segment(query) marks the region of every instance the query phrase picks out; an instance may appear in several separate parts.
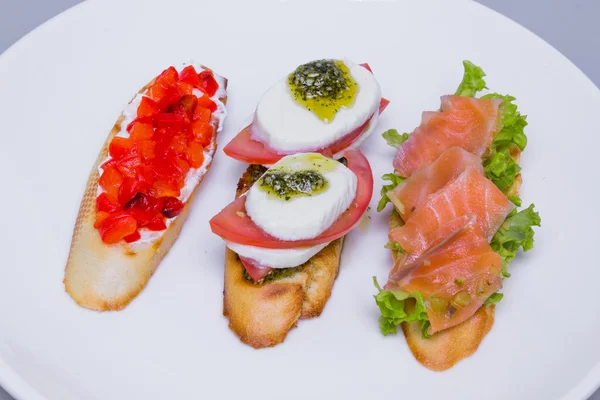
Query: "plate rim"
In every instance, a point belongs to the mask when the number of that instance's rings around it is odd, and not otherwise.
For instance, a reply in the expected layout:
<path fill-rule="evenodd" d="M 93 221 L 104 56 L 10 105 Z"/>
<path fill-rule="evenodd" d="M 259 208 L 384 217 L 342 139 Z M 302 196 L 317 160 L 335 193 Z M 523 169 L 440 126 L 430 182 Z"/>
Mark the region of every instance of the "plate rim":
<path fill-rule="evenodd" d="M 52 400 L 43 394 L 31 384 L 8 362 L 0 352 L 0 388 L 16 399 L 31 400 Z M 569 58 L 544 39 L 520 23 L 489 7 L 474 0 L 453 0 L 457 2 L 463 2 L 475 7 L 480 7 L 495 18 L 499 18 L 531 35 L 534 39 L 539 41 L 565 60 L 593 87 L 600 93 L 600 87 Z M 101 0 L 83 0 L 42 22 L 17 40 L 0 54 L 0 63 L 11 54 L 18 50 L 42 29 L 47 29 L 49 25 L 55 24 L 66 16 L 87 7 L 91 4 L 97 3 Z M 582 399 L 587 400 L 600 388 L 600 360 L 598 360 L 579 381 L 566 392 L 560 399 L 564 400 Z M 252 0 L 267 3 L 275 0 Z M 0 336 L 0 344 L 6 344 L 4 339 Z M 409 1 L 411 0 L 392 0 L 394 2 Z"/>

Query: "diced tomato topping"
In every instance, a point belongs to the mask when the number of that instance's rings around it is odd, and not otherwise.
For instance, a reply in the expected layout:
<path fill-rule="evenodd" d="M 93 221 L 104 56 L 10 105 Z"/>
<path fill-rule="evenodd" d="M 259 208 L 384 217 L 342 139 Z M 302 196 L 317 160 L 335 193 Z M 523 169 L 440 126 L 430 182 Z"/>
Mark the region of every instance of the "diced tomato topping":
<path fill-rule="evenodd" d="M 189 169 L 200 167 L 204 161 L 204 148 L 211 143 L 215 130 L 211 122 L 212 114 L 218 107 L 210 98 L 219 88 L 212 71 L 202 71 L 199 75 L 193 66 L 187 66 L 179 73 L 172 66 L 159 75 L 142 98 L 135 119 L 126 126 L 129 137 L 115 136 L 109 145 L 109 159 L 101 165 L 102 172 L 98 182 L 103 192 L 96 199 L 97 216 L 94 225 L 105 243 L 116 243 L 123 240 L 129 244 L 140 239 L 140 228 L 159 231 L 167 229 L 166 219 L 178 217 L 185 205 L 179 198 Z M 195 87 L 204 93 L 198 98 L 194 94 Z"/>
<path fill-rule="evenodd" d="M 215 112 L 217 110 L 217 106 L 216 103 L 211 100 L 209 96 L 205 95 L 198 99 L 198 107 L 206 108 L 210 110 L 211 112 Z"/>
<path fill-rule="evenodd" d="M 151 139 L 154 133 L 154 129 L 153 124 L 149 123 L 143 123 L 138 121 L 134 123 L 130 132 L 130 138 L 133 142 L 137 142 Z"/>
<path fill-rule="evenodd" d="M 189 65 L 188 65 L 180 72 L 179 77 L 180 82 L 185 82 L 195 86 L 198 85 L 200 80 L 198 75 L 193 66 Z"/>
<path fill-rule="evenodd" d="M 199 83 L 195 86 L 205 93 L 210 97 L 214 96 L 218 88 L 218 84 L 214 78 L 212 71 L 206 70 L 199 73 Z"/>
<path fill-rule="evenodd" d="M 140 235 L 139 231 L 136 230 L 135 232 L 130 235 L 124 237 L 123 240 L 127 243 L 131 243 L 141 239 L 141 235 Z"/>
<path fill-rule="evenodd" d="M 196 142 L 191 142 L 188 146 L 188 160 L 192 168 L 198 168 L 202 165 L 204 160 L 204 156 L 203 152 L 204 150 L 203 146 Z"/>
<path fill-rule="evenodd" d="M 98 229 L 103 242 L 110 244 L 114 244 L 119 242 L 125 237 L 135 233 L 137 228 L 137 223 L 134 217 L 128 213 L 124 212 L 119 212 L 111 215 L 104 220 L 100 225 Z"/>
<path fill-rule="evenodd" d="M 104 190 L 109 191 L 115 187 L 120 187 L 123 181 L 123 177 L 119 171 L 114 167 L 107 167 L 103 172 L 99 180 L 99 184 Z"/>
<path fill-rule="evenodd" d="M 179 109 L 184 117 L 188 122 L 192 120 L 194 115 L 195 115 L 195 111 L 197 107 L 198 101 L 197 97 L 193 95 L 183 95 L 179 101 Z"/>
<path fill-rule="evenodd" d="M 125 156 L 130 153 L 130 152 L 133 147 L 133 141 L 129 138 L 125 138 L 116 136 L 118 137 L 114 137 L 109 146 L 109 155 L 115 159 L 119 159 Z"/>
<path fill-rule="evenodd" d="M 213 134 L 214 129 L 213 126 L 206 122 L 200 121 L 194 121 L 192 124 L 192 130 L 195 138 L 201 145 L 206 147 L 210 144 Z"/>
<path fill-rule="evenodd" d="M 154 153 L 156 143 L 147 139 L 136 144 L 137 148 L 137 152 L 142 158 L 147 159 L 151 159 L 155 157 L 155 151 Z"/>
<path fill-rule="evenodd" d="M 155 83 L 166 87 L 171 86 L 177 83 L 179 79 L 179 75 L 177 71 L 174 67 L 171 66 L 164 71 L 156 78 Z"/>
<path fill-rule="evenodd" d="M 119 210 L 119 205 L 117 201 L 106 193 L 101 193 L 96 200 L 96 205 L 97 211 L 101 211 L 109 213 L 115 212 L 115 211 Z"/>
<path fill-rule="evenodd" d="M 179 215 L 184 206 L 184 204 L 178 199 L 174 197 L 168 197 L 164 199 L 164 203 L 163 207 L 162 212 L 167 218 L 173 218 Z"/>
<path fill-rule="evenodd" d="M 110 216 L 110 213 L 108 212 L 102 211 L 98 211 L 96 215 L 95 223 L 94 224 L 94 228 L 98 229 L 99 227 L 106 218 Z"/>
<path fill-rule="evenodd" d="M 159 108 L 156 102 L 149 98 L 144 96 L 142 99 L 137 111 L 137 115 L 139 119 L 139 117 L 144 117 L 151 116 L 158 112 Z"/>
<path fill-rule="evenodd" d="M 212 111 L 209 109 L 202 107 L 196 107 L 195 112 L 194 110 L 193 120 L 196 121 L 204 122 L 209 123 L 211 119 Z"/>
<path fill-rule="evenodd" d="M 192 95 L 194 87 L 193 85 L 185 82 L 179 82 L 178 85 L 179 92 L 182 96 L 191 95 Z"/>

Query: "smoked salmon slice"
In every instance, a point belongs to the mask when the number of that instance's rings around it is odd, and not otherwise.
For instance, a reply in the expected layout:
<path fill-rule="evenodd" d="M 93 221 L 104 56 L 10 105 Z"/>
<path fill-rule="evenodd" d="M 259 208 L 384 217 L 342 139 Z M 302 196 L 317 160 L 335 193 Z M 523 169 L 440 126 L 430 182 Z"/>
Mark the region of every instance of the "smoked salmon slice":
<path fill-rule="evenodd" d="M 388 198 L 392 201 L 404 221 L 408 221 L 411 215 L 416 211 L 417 207 L 425 201 L 429 196 L 445 186 L 449 182 L 459 176 L 466 168 L 470 166 L 483 173 L 483 167 L 481 158 L 458 147 L 453 147 L 447 150 L 434 162 L 428 166 L 419 170 L 391 191 L 387 193 Z"/>
<path fill-rule="evenodd" d="M 492 143 L 494 137 L 501 127 L 499 108 L 502 103 L 500 99 L 480 99 L 457 96 L 442 96 L 442 112 L 424 112 L 421 124 L 398 149 L 393 161 L 393 166 L 401 177 L 408 177 L 412 175 L 418 170 L 431 164 L 445 151 L 453 147 L 458 146 L 471 153 L 481 157 Z"/>
<path fill-rule="evenodd" d="M 391 241 L 399 243 L 403 250 L 412 257 L 419 257 L 435 243 L 437 237 L 448 237 L 448 233 L 438 231 L 456 218 L 471 214 L 475 215 L 477 224 L 481 229 L 485 238 L 490 241 L 514 206 L 500 190 L 475 167 L 467 167 L 463 173 L 428 198 L 428 200 L 415 210 L 404 226 L 396 228 L 390 231 L 389 237 Z"/>
<path fill-rule="evenodd" d="M 429 335 L 457 325 L 467 320 L 480 308 L 490 295 L 502 288 L 501 272 L 503 264 L 501 257 L 491 247 L 481 227 L 477 222 L 477 217 L 472 216 L 457 218 L 463 225 L 456 235 L 435 245 L 417 260 L 412 268 L 392 273 L 386 286 L 387 290 L 399 290 L 409 293 L 420 292 L 426 301 L 427 313 L 430 322 Z"/>

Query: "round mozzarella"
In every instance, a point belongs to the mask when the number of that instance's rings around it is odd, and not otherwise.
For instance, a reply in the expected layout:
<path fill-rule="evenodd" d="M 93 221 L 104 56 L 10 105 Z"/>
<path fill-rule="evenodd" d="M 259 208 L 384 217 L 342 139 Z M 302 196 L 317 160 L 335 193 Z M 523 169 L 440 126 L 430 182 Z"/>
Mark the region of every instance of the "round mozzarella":
<path fill-rule="evenodd" d="M 346 60 L 344 62 L 358 86 L 358 90 L 354 104 L 351 108 L 342 107 L 336 114 L 333 120 L 327 123 L 318 118 L 315 114 L 296 102 L 288 85 L 288 80 L 287 76 L 270 88 L 261 98 L 256 109 L 252 134 L 257 139 L 274 149 L 284 152 L 295 152 L 316 150 L 327 146 L 359 127 L 377 112 L 381 98 L 381 90 L 373 74 L 363 67 Z"/>
<path fill-rule="evenodd" d="M 318 245 L 304 248 L 290 249 L 268 249 L 245 245 L 243 245 L 227 242 L 227 246 L 240 256 L 252 259 L 265 266 L 278 269 L 295 267 L 303 264 L 324 248 L 328 243 Z"/>
<path fill-rule="evenodd" d="M 248 192 L 245 206 L 247 215 L 264 231 L 277 238 L 288 241 L 315 238 L 331 226 L 346 209 L 350 206 L 356 195 L 357 185 L 357 178 L 355 174 L 342 164 L 316 153 L 304 153 L 284 157 L 270 168 L 290 172 L 312 170 L 320 171 L 314 164 L 321 162 L 331 163 L 332 167 L 322 173 L 329 186 L 322 191 L 310 196 L 293 196 L 288 200 L 266 193 L 256 182 Z"/>

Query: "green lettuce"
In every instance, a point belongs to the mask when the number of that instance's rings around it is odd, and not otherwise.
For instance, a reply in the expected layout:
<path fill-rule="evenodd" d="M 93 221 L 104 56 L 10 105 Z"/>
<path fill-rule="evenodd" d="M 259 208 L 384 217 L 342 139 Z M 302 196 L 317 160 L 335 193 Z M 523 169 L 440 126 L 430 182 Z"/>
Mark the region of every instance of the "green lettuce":
<path fill-rule="evenodd" d="M 502 148 L 493 147 L 491 155 L 483 161 L 484 171 L 485 176 L 493 182 L 501 191 L 506 192 L 509 190 L 514 183 L 517 176 L 520 172 L 521 168 L 511 155 L 509 147 L 500 147 Z"/>
<path fill-rule="evenodd" d="M 486 88 L 486 83 L 483 77 L 487 76 L 482 69 L 478 66 L 467 60 L 464 60 L 463 63 L 464 69 L 464 73 L 463 78 L 458 88 L 455 93 L 457 96 L 474 97 L 480 91 Z"/>
<path fill-rule="evenodd" d="M 387 144 L 395 148 L 397 148 L 401 145 L 408 139 L 409 135 L 408 133 L 399 134 L 397 130 L 395 129 L 390 129 L 383 132 L 382 137 L 386 140 Z"/>
<path fill-rule="evenodd" d="M 390 183 L 382 186 L 380 193 L 382 197 L 381 198 L 378 204 L 377 210 L 378 212 L 382 211 L 390 200 L 387 195 L 387 192 L 394 189 L 398 185 L 406 179 L 399 176 L 394 173 L 387 173 L 382 176 L 382 179 L 390 181 Z"/>
<path fill-rule="evenodd" d="M 534 233 L 533 226 L 541 226 L 541 219 L 538 212 L 535 211 L 533 203 L 528 207 L 518 212 L 514 209 L 504 222 L 501 227 L 492 239 L 490 245 L 503 259 L 507 263 L 513 260 L 518 250 L 521 248 L 525 251 L 529 251 L 533 246 L 534 242 Z"/>
<path fill-rule="evenodd" d="M 485 306 L 496 304 L 502 300 L 503 298 L 503 294 L 498 292 L 491 294 L 490 296 L 484 303 Z"/>
<path fill-rule="evenodd" d="M 403 322 L 421 321 L 421 329 L 424 337 L 429 337 L 427 330 L 429 326 L 429 320 L 427 315 L 425 302 L 421 293 L 417 292 L 409 293 L 398 291 L 383 290 L 378 283 L 376 277 L 373 277 L 374 286 L 379 290 L 378 294 L 374 296 L 376 303 L 380 310 L 381 314 L 379 318 L 381 332 L 384 336 L 397 333 L 397 325 Z M 413 312 L 409 314 L 405 311 L 406 304 L 406 300 L 411 298 L 415 300 L 415 307 Z"/>
<path fill-rule="evenodd" d="M 504 100 L 501 109 L 501 116 L 502 128 L 493 141 L 493 147 L 507 147 L 514 144 L 522 151 L 524 150 L 527 144 L 527 138 L 524 132 L 524 129 L 528 124 L 526 120 L 527 116 L 520 113 L 517 106 L 513 102 L 517 99 L 510 95 L 503 95 L 496 93 L 481 96 L 482 99 L 499 99 Z"/>

